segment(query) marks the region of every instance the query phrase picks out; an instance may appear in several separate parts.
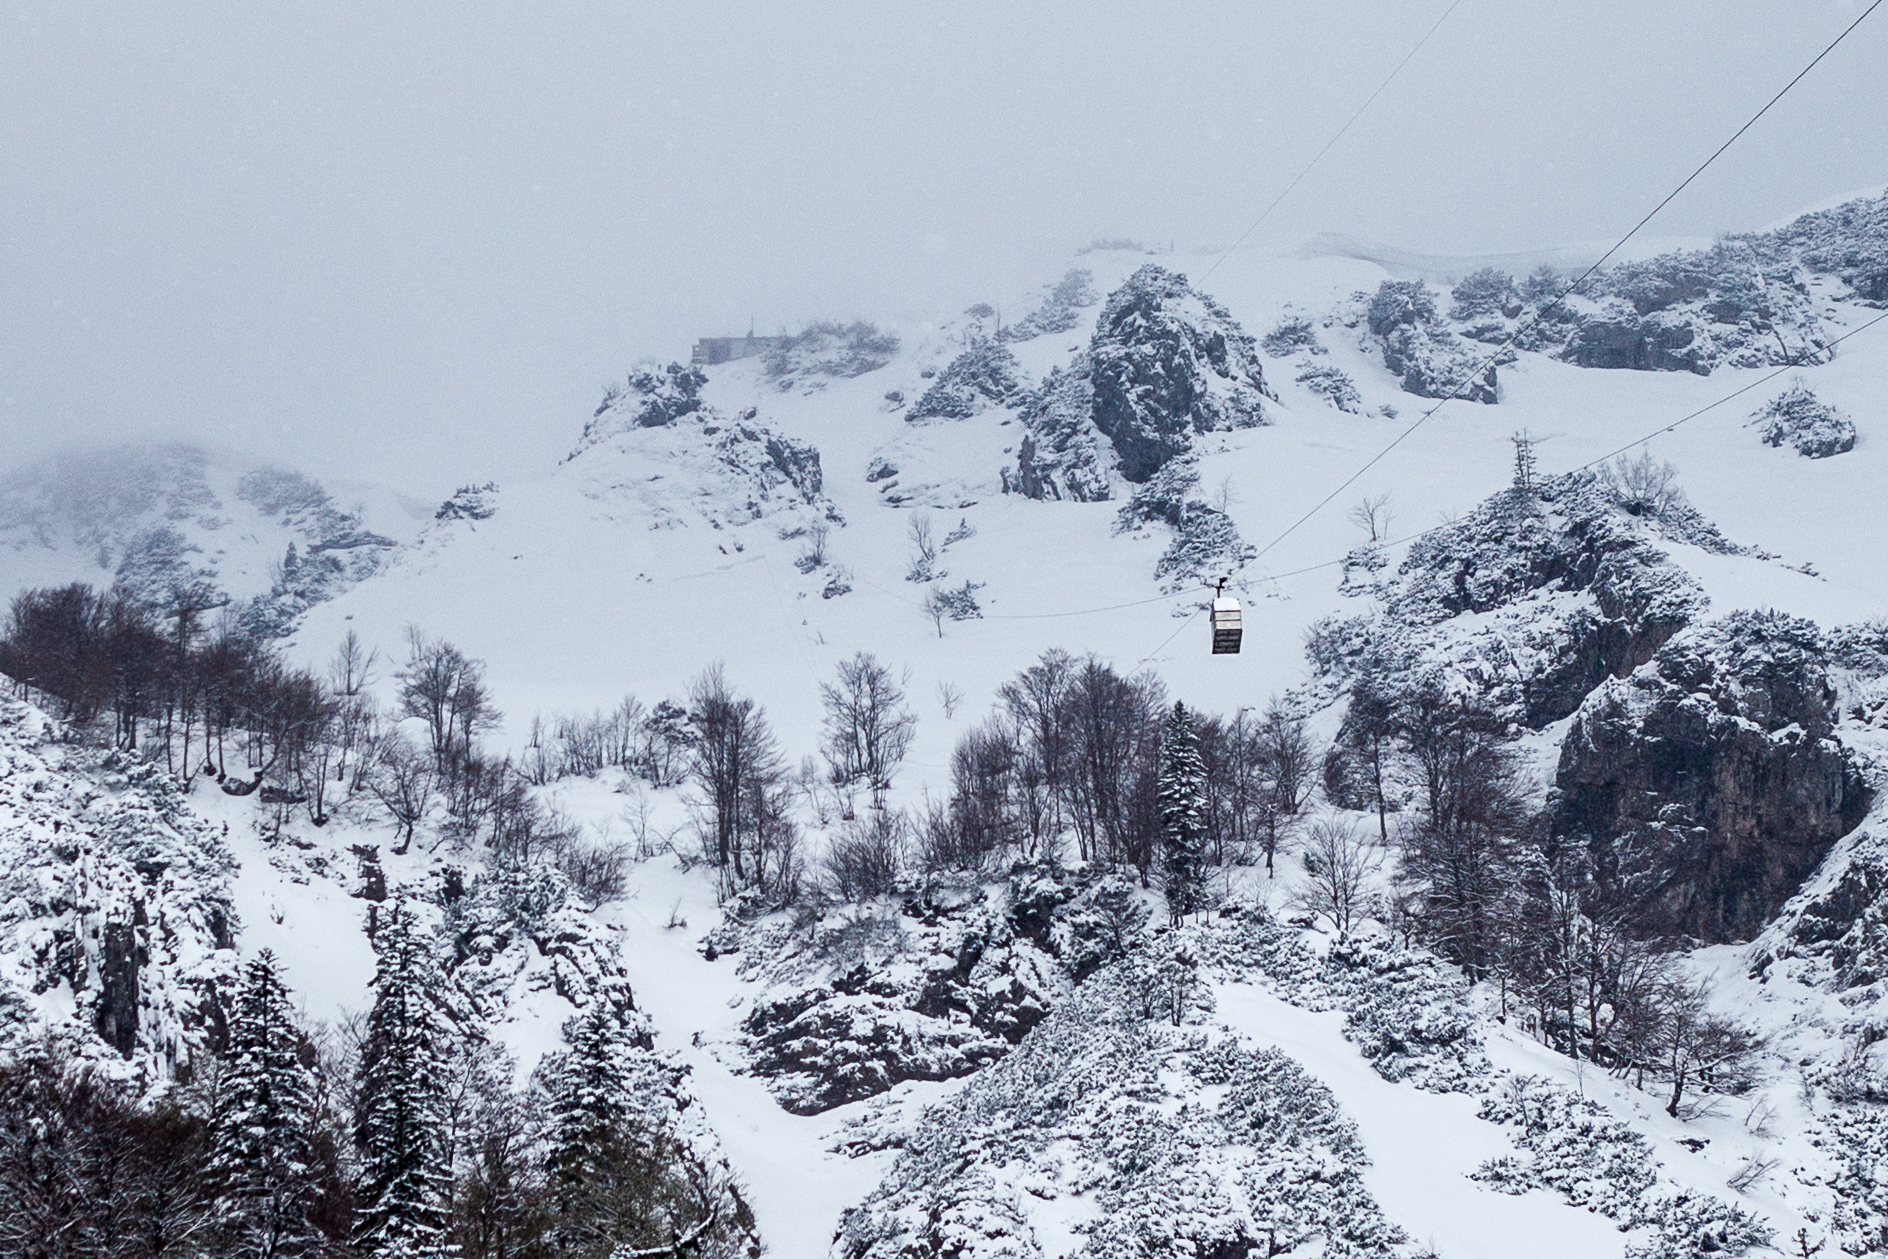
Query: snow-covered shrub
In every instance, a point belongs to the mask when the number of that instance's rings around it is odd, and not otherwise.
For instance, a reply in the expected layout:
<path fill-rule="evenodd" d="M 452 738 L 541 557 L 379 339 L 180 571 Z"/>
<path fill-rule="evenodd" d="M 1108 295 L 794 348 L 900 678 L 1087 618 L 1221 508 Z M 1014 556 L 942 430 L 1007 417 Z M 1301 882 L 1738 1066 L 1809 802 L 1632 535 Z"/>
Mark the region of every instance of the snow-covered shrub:
<path fill-rule="evenodd" d="M 1028 397 L 1029 392 L 1021 365 L 1006 347 L 994 340 L 980 340 L 958 355 L 936 378 L 927 390 L 906 414 L 906 420 L 913 422 L 934 418 L 963 419 L 979 414 L 989 406 L 1016 407 Z"/>
<path fill-rule="evenodd" d="M 1465 345 L 1440 321 L 1432 294 L 1422 281 L 1384 281 L 1370 299 L 1363 318 L 1368 331 L 1376 341 L 1386 369 L 1400 378 L 1403 390 L 1418 396 L 1437 399 L 1451 397 L 1491 404 L 1497 401 L 1497 371 L 1494 363 L 1485 363 L 1479 351 Z"/>
<path fill-rule="evenodd" d="M 1584 1206 L 1628 1225 L 1641 1221 L 1657 1184 L 1656 1162 L 1647 1138 L 1597 1104 L 1562 1088 L 1532 1077 L 1509 1077 L 1505 1088 L 1484 1097 L 1480 1117 L 1515 1129 L 1509 1135 L 1522 1153 L 1489 1161 L 1474 1174 L 1474 1178 L 1502 1192 L 1518 1194 L 1538 1187 L 1553 1191 L 1575 1206 Z"/>
<path fill-rule="evenodd" d="M 1806 382 L 1798 380 L 1787 390 L 1767 403 L 1753 415 L 1752 424 L 1759 426 L 1762 440 L 1772 446 L 1792 445 L 1803 457 L 1824 458 L 1852 450 L 1857 436 L 1855 425 L 1847 415 L 1822 402 Z"/>
<path fill-rule="evenodd" d="M 436 509 L 434 518 L 441 521 L 489 519 L 496 514 L 497 506 L 494 500 L 499 488 L 495 482 L 487 482 L 481 485 L 462 486 Z"/>
<path fill-rule="evenodd" d="M 1304 385 L 1313 393 L 1323 398 L 1336 408 L 1347 413 L 1356 414 L 1361 411 L 1362 397 L 1354 382 L 1348 374 L 1333 365 L 1312 363 L 1305 366 L 1295 378 L 1296 382 Z"/>
<path fill-rule="evenodd" d="M 1154 576 L 1169 591 L 1208 585 L 1241 569 L 1255 557 L 1257 550 L 1245 542 L 1230 517 L 1225 513 L 1198 500 L 1189 500 L 1183 504 L 1171 543 L 1155 565 Z"/>
<path fill-rule="evenodd" d="M 1837 1105 L 1815 1119 L 1807 1131 L 1808 1141 L 1833 1159 L 1836 1174 L 1829 1180 L 1835 1196 L 1829 1223 L 1845 1255 L 1880 1254 L 1888 1245 L 1888 1108 L 1878 1103 L 1850 1103 Z"/>
<path fill-rule="evenodd" d="M 784 390 L 809 377 L 854 378 L 885 366 L 900 349 L 899 337 L 864 320 L 846 324 L 824 321 L 808 324 L 800 333 L 780 339 L 762 358 L 764 372 Z"/>
<path fill-rule="evenodd" d="M 1304 351 L 1317 356 L 1326 353 L 1318 338 L 1315 325 L 1308 319 L 1298 314 L 1284 317 L 1259 343 L 1267 354 L 1275 358 L 1283 358 Z"/>
<path fill-rule="evenodd" d="M 1333 947 L 1325 959 L 1324 978 L 1339 1005 L 1347 1011 L 1345 1034 L 1386 1080 L 1410 1080 L 1431 1092 L 1473 1091 L 1490 1073 L 1467 1001 L 1468 986 L 1459 970 L 1427 950 L 1395 948 L 1374 941 L 1342 940 Z"/>
<path fill-rule="evenodd" d="M 1327 1255 L 1390 1256 L 1405 1238 L 1383 1215 L 1361 1182 L 1366 1157 L 1356 1132 L 1327 1090 L 1287 1056 L 1193 1022 L 1147 1017 L 1145 977 L 1124 962 L 1097 973 L 1006 1058 L 977 1077 L 953 1100 L 926 1113 L 882 1184 L 844 1218 L 836 1252 L 848 1259 L 910 1259 L 947 1253 L 962 1259 L 1043 1255 L 1036 1212 L 1066 1224 L 1069 1208 L 1081 1208 L 1075 1226 L 1085 1254 L 1285 1254 L 1317 1247 Z"/>
<path fill-rule="evenodd" d="M 1488 266 L 1472 273 L 1456 284 L 1450 293 L 1453 301 L 1448 317 L 1459 322 L 1471 322 L 1493 318 L 1512 319 L 1519 315 L 1525 307 L 1510 273 Z"/>
<path fill-rule="evenodd" d="M 1191 459 L 1179 459 L 1168 463 L 1146 481 L 1135 487 L 1128 500 L 1116 513 L 1115 532 L 1120 533 L 1148 524 L 1161 523 L 1178 528 L 1188 502 L 1190 492 L 1198 485 L 1199 475 L 1195 461 Z"/>
<path fill-rule="evenodd" d="M 982 612 L 974 593 L 982 584 L 966 580 L 962 586 L 954 589 L 938 588 L 931 592 L 936 604 L 945 616 L 954 621 L 981 618 Z"/>
<path fill-rule="evenodd" d="M 1085 269 L 1072 269 L 1050 289 L 1041 306 L 1021 320 L 1000 330 L 999 336 L 1003 341 L 1022 342 L 1041 335 L 1068 331 L 1080 323 L 1080 309 L 1094 305 L 1097 299 L 1092 289 L 1093 273 Z"/>

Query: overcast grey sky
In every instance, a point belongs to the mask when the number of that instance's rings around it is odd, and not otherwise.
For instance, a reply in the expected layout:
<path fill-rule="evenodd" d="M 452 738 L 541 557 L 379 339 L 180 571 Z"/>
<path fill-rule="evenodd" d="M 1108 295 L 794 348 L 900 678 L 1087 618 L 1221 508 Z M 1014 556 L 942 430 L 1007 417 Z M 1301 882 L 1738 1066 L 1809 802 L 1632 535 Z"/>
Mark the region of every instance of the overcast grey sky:
<path fill-rule="evenodd" d="M 428 493 L 472 477 L 532 475 L 566 451 L 603 384 L 641 356 L 684 356 L 694 335 L 829 316 L 939 317 L 1049 278 L 1068 252 L 1098 235 L 1228 245 L 1445 9 L 1448 0 L 1233 4 L 659 3 L 531 6 L 490 3 L 60 3 L 0 12 L 0 462 L 69 442 L 171 434 L 264 453 L 327 474 L 386 480 Z M 1621 233 L 1863 8 L 1862 0 L 1588 0 L 1548 3 L 1463 0 L 1441 31 L 1247 247 L 1272 250 L 1329 229 L 1418 250 L 1459 253 L 1518 249 Z M 1888 177 L 1888 16 L 1877 15 L 1650 229 L 1665 236 L 1743 229 Z"/>

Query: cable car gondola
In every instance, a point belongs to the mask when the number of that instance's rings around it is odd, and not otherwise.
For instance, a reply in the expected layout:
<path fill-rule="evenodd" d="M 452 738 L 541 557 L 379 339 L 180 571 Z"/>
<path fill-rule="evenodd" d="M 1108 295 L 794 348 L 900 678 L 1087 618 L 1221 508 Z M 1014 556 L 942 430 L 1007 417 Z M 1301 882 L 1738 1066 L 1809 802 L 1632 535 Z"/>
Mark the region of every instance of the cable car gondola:
<path fill-rule="evenodd" d="M 1225 581 L 1220 580 L 1211 606 L 1212 654 L 1239 654 L 1242 637 L 1242 618 L 1240 604 L 1236 599 L 1224 594 Z"/>

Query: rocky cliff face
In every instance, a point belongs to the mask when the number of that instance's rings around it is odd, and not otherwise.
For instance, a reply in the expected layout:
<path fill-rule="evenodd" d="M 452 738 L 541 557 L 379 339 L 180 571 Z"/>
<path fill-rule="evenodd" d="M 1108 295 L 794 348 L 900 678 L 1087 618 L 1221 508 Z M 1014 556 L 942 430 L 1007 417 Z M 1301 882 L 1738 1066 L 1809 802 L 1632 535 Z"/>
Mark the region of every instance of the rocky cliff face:
<path fill-rule="evenodd" d="M 1827 673 L 1827 642 L 1812 623 L 1773 612 L 1738 612 L 1676 638 L 1629 678 L 1606 682 L 1583 703 L 1563 744 L 1551 808 L 1555 833 L 1592 844 L 1604 879 L 1642 910 L 1645 928 L 1722 941 L 1753 937 L 1815 870 L 1837 839 L 1861 822 L 1869 796 L 1851 754 L 1833 734 L 1836 693 Z"/>
<path fill-rule="evenodd" d="M 1006 470 L 1005 481 L 1027 495 L 1092 501 L 1112 497 L 1109 483 L 1113 475 L 1135 484 L 1146 482 L 1170 462 L 1189 453 L 1193 434 L 1266 424 L 1264 401 L 1269 396 L 1255 341 L 1220 304 L 1192 288 L 1185 277 L 1151 264 L 1139 269 L 1105 302 L 1087 350 L 1051 374 L 1021 413 L 1029 435 L 1014 481 Z"/>
<path fill-rule="evenodd" d="M 220 835 L 185 807 L 180 795 L 155 766 L 58 742 L 53 724 L 26 704 L 0 701 L 0 1045 L 49 1030 L 114 1073 L 163 1082 L 221 1039 L 224 1012 L 235 969 L 234 937 L 238 926 L 227 886 L 234 863 Z"/>

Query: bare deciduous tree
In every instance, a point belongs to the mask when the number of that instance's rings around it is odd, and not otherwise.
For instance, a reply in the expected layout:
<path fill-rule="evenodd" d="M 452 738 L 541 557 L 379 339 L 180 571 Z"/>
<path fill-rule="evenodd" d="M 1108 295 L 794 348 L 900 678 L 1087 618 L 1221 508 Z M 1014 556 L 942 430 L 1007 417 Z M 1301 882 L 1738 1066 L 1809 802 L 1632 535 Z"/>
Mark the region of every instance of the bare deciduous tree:
<path fill-rule="evenodd" d="M 885 794 L 915 735 L 916 719 L 905 706 L 903 684 L 870 654 L 861 652 L 838 665 L 835 681 L 820 685 L 826 716 L 822 748 L 835 784 L 844 787 L 862 783 L 873 793 L 874 803 L 882 806 Z"/>
<path fill-rule="evenodd" d="M 932 519 L 928 513 L 913 514 L 908 524 L 908 531 L 913 547 L 913 557 L 906 579 L 916 582 L 928 582 L 941 575 L 934 570 L 938 552 Z"/>
<path fill-rule="evenodd" d="M 483 662 L 470 659 L 449 642 L 428 636 L 416 626 L 408 629 L 408 661 L 400 672 L 402 712 L 425 721 L 437 770 L 450 777 L 470 754 L 477 734 L 496 725 L 498 716 L 485 685 Z"/>
<path fill-rule="evenodd" d="M 1294 894 L 1293 903 L 1304 912 L 1328 918 L 1340 936 L 1348 935 L 1357 917 L 1363 912 L 1370 894 L 1370 881 L 1383 864 L 1384 855 L 1380 847 L 1344 820 L 1330 819 L 1318 822 L 1311 828 L 1303 850 L 1308 879 Z"/>
<path fill-rule="evenodd" d="M 434 767 L 427 755 L 414 747 L 396 731 L 381 740 L 374 766 L 367 778 L 367 787 L 396 823 L 401 838 L 397 852 L 404 853 L 411 844 L 416 826 L 425 816 L 432 802 L 436 780 Z"/>
<path fill-rule="evenodd" d="M 704 847 L 720 873 L 723 894 L 752 886 L 764 892 L 786 890 L 773 879 L 790 875 L 794 837 L 782 797 L 786 771 L 764 713 L 753 699 L 735 693 L 719 663 L 704 671 L 691 687 L 689 721 L 693 735 L 690 746 L 691 772 L 702 794 Z"/>
<path fill-rule="evenodd" d="M 1369 543 L 1378 544 L 1388 540 L 1394 518 L 1391 494 L 1386 491 L 1377 495 L 1363 497 L 1347 514 L 1348 520 L 1365 532 Z"/>
<path fill-rule="evenodd" d="M 1603 467 L 1601 475 L 1609 491 L 1622 508 L 1632 515 L 1656 515 L 1683 506 L 1687 499 L 1677 483 L 1678 471 L 1673 463 L 1656 461 L 1649 451 L 1642 449 L 1637 458 L 1621 455 L 1611 464 Z"/>

